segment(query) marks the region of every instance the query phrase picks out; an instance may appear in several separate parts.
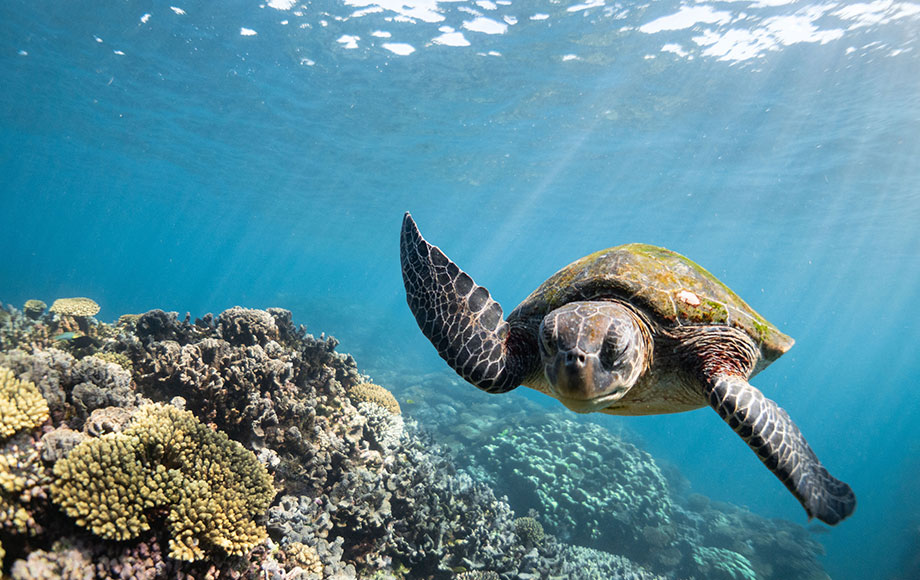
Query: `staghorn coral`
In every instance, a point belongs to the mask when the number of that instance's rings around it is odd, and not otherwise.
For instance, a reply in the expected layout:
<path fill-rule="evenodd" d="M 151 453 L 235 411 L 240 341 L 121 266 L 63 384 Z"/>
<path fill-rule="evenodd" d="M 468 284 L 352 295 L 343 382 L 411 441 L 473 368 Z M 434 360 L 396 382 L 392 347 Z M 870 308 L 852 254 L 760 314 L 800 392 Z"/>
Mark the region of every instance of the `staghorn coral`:
<path fill-rule="evenodd" d="M 170 557 L 190 561 L 205 558 L 205 552 L 217 548 L 228 554 L 242 554 L 265 539 L 265 531 L 253 519 L 266 510 L 274 495 L 271 478 L 252 453 L 237 443 L 201 424 L 191 413 L 160 404 L 148 404 L 139 408 L 129 427 L 120 433 L 112 433 L 80 444 L 54 466 L 55 480 L 51 487 L 52 499 L 80 525 L 107 539 L 123 540 L 134 538 L 151 527 L 148 514 L 157 509 L 167 510 L 166 525 L 170 532 Z"/>
<path fill-rule="evenodd" d="M 391 392 L 381 386 L 368 382 L 363 382 L 354 386 L 348 390 L 348 396 L 357 402 L 368 402 L 376 404 L 386 409 L 391 413 L 395 415 L 401 414 L 401 410 L 399 404 Z"/>
<path fill-rule="evenodd" d="M 0 366 L 0 441 L 9 438 L 18 431 L 37 428 L 49 418 L 49 407 L 38 388 L 31 382 L 18 380 L 10 368 Z"/>

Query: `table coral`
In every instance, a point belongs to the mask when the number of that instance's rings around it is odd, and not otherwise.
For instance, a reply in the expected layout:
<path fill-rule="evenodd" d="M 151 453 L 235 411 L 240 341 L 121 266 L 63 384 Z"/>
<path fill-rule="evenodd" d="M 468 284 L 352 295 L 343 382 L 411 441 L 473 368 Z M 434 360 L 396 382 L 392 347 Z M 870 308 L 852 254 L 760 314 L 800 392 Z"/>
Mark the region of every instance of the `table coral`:
<path fill-rule="evenodd" d="M 151 527 L 149 515 L 157 510 L 167 511 L 166 524 L 171 534 L 169 544 L 171 557 L 188 561 L 203 559 L 206 552 L 218 548 L 228 554 L 241 555 L 266 538 L 266 531 L 253 520 L 266 510 L 275 494 L 271 477 L 253 454 L 221 432 L 213 431 L 198 421 L 192 413 L 161 404 L 150 404 L 140 407 L 128 428 L 120 433 L 112 433 L 83 442 L 54 466 L 55 480 L 51 487 L 52 498 L 80 525 L 107 539 L 122 540 L 134 538 Z"/>
<path fill-rule="evenodd" d="M 61 298 L 54 301 L 49 312 L 65 316 L 82 317 L 88 317 L 93 316 L 99 312 L 100 308 L 98 304 L 90 298 L 80 297 L 72 298 Z"/>
<path fill-rule="evenodd" d="M 20 430 L 37 428 L 49 418 L 49 409 L 46 401 L 33 383 L 26 381 L 20 381 L 9 368 L 0 367 L 0 441 L 8 438 Z"/>

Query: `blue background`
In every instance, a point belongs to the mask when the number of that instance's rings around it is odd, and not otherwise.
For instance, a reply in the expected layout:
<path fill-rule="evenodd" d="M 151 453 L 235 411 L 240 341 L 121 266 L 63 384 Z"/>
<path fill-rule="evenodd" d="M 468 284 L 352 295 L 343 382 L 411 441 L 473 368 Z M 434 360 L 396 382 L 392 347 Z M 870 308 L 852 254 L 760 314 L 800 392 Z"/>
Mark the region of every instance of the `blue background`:
<path fill-rule="evenodd" d="M 816 23 L 846 32 L 827 42 L 776 43 L 751 59 L 731 61 L 705 54 L 693 39 L 718 22 L 647 35 L 637 28 L 682 7 L 672 2 L 586 9 L 536 1 L 479 11 L 500 22 L 502 13 L 517 16 L 504 34 L 489 35 L 463 29 L 466 2 L 439 5 L 442 22 L 394 20 L 390 10 L 355 17 L 355 8 L 324 0 L 282 11 L 253 2 L 177 2 L 184 15 L 154 2 L 36 2 L 5 1 L 0 8 L 0 300 L 19 307 L 26 299 L 89 295 L 102 305 L 101 320 L 156 308 L 199 316 L 235 305 L 288 308 L 312 333 L 333 333 L 364 370 L 417 374 L 445 369 L 406 308 L 398 260 L 398 232 L 403 211 L 410 210 L 425 233 L 509 310 L 555 270 L 588 252 L 633 240 L 662 245 L 687 255 L 714 273 L 772 322 L 797 339 L 796 347 L 753 382 L 790 412 L 830 471 L 854 486 L 859 502 L 855 516 L 819 538 L 827 547 L 826 567 L 833 578 L 895 578 L 903 561 L 920 552 L 920 408 L 917 404 L 920 283 L 920 66 L 917 13 L 851 29 L 828 16 Z M 637 431 L 654 456 L 675 463 L 700 493 L 805 524 L 803 509 L 710 410 L 679 415 L 596 420 Z M 737 19 L 731 26 L 753 30 L 771 16 L 803 13 L 809 4 L 792 2 Z M 430 43 L 442 25 L 463 31 L 472 46 L 456 47 Z M 373 30 L 385 30 L 417 49 L 405 57 L 386 50 Z M 345 49 L 342 34 L 361 36 L 357 50 Z M 690 56 L 660 50 L 666 42 L 678 42 Z M 738 15 L 758 4 L 716 5 Z M 554 402 L 520 389 L 509 395 Z"/>

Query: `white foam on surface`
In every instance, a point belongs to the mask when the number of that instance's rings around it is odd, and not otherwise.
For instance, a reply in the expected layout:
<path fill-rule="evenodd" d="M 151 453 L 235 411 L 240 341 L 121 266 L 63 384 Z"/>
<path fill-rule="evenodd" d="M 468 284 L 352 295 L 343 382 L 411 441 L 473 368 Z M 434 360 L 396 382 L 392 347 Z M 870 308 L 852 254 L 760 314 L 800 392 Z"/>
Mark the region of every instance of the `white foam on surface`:
<path fill-rule="evenodd" d="M 405 43 L 384 43 L 380 46 L 385 49 L 397 55 L 404 56 L 412 54 L 416 49 L 412 45 Z"/>
<path fill-rule="evenodd" d="M 462 32 L 444 32 L 444 33 L 432 39 L 432 42 L 439 45 L 457 47 L 461 47 L 470 46 L 470 42 L 465 37 Z"/>
<path fill-rule="evenodd" d="M 371 7 L 379 7 L 384 11 L 388 11 L 407 19 L 411 22 L 418 20 L 431 23 L 444 21 L 444 15 L 439 11 L 439 0 L 344 0 L 344 5 L 364 9 Z"/>
<path fill-rule="evenodd" d="M 240 35 L 243 36 L 255 36 L 258 34 L 255 30 L 248 28 L 244 27 L 240 27 Z"/>
<path fill-rule="evenodd" d="M 292 9 L 296 4 L 298 0 L 268 0 L 266 4 L 271 8 L 282 11 L 286 11 Z"/>
<path fill-rule="evenodd" d="M 337 42 L 343 45 L 343 48 L 348 49 L 357 49 L 360 38 L 359 36 L 349 35 L 343 35 L 337 39 Z"/>
<path fill-rule="evenodd" d="M 659 32 L 686 29 L 700 23 L 717 24 L 724 24 L 731 21 L 731 13 L 724 11 L 716 10 L 710 6 L 704 5 L 700 6 L 684 6 L 676 13 L 656 19 L 639 27 L 640 31 L 647 34 L 654 34 Z"/>
<path fill-rule="evenodd" d="M 507 31 L 508 26 L 506 23 L 497 21 L 486 17 L 478 17 L 468 21 L 464 21 L 463 27 L 468 30 L 492 35 L 503 34 Z"/>

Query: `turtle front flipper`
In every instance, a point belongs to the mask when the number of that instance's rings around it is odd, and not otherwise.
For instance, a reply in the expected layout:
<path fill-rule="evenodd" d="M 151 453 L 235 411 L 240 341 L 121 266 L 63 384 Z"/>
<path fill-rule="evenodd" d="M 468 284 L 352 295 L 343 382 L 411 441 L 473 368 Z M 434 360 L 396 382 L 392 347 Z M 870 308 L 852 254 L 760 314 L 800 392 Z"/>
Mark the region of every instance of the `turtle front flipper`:
<path fill-rule="evenodd" d="M 409 306 L 422 332 L 433 344 L 442 358 L 463 378 L 480 389 L 492 393 L 508 392 L 520 385 L 530 364 L 525 355 L 512 353 L 509 324 L 503 320 L 503 312 L 500 305 L 492 299 L 487 289 L 478 285 L 437 247 L 431 245 L 423 238 L 410 214 L 406 213 L 403 221 L 400 243 L 402 272 Z"/>
<path fill-rule="evenodd" d="M 719 375 L 707 387 L 708 402 L 732 428 L 746 442 L 762 461 L 784 484 L 799 501 L 810 516 L 832 525 L 840 522 L 852 513 L 856 504 L 855 496 L 849 485 L 831 476 L 820 462 L 800 431 L 785 411 L 742 378 L 734 375 Z"/>

